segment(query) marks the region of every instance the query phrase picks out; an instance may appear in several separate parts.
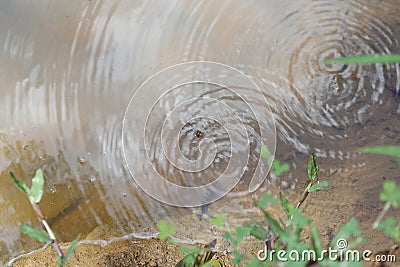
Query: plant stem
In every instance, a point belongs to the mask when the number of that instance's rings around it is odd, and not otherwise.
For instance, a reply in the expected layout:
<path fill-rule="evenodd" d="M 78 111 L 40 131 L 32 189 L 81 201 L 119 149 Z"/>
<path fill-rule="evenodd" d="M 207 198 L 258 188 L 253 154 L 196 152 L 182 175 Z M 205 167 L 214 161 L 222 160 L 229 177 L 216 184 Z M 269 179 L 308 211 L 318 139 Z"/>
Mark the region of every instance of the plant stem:
<path fill-rule="evenodd" d="M 314 182 L 310 180 L 302 195 L 295 208 L 296 209 L 298 209 L 305 200 L 307 197 L 309 193 L 309 191 L 308 191 L 312 185 L 313 183 Z M 289 219 L 286 223 L 286 227 L 289 226 L 289 225 L 293 218 L 293 215 L 291 215 Z"/>
<path fill-rule="evenodd" d="M 47 232 L 48 233 L 51 240 L 51 243 L 57 255 L 63 259 L 64 258 L 64 254 L 58 242 L 57 241 L 53 231 L 51 229 L 49 225 L 45 219 L 42 212 L 40 206 L 37 204 L 39 203 L 31 202 L 33 208 L 37 216 L 41 222 Z M 63 267 L 61 264 L 60 267 Z"/>
<path fill-rule="evenodd" d="M 310 181 L 304 191 L 299 201 L 296 206 L 296 209 L 298 209 L 303 202 L 304 202 L 307 197 L 309 193 L 309 191 L 308 191 L 312 185 L 313 183 L 313 181 Z"/>
<path fill-rule="evenodd" d="M 373 227 L 375 230 L 378 226 L 380 222 L 384 216 L 391 206 L 391 202 L 389 200 L 385 205 L 383 209 L 380 213 L 378 217 L 374 223 L 373 222 Z"/>

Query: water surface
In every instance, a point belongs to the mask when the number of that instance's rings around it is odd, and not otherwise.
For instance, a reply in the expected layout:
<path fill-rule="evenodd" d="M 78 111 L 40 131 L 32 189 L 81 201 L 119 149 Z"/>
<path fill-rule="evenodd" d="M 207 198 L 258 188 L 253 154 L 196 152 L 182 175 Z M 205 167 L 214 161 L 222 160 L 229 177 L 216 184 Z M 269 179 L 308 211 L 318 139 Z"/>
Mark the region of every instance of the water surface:
<path fill-rule="evenodd" d="M 398 38 L 400 31 L 399 7 L 396 1 L 214 1 L 116 1 L 112 3 L 97 1 L 20 1 L 16 2 L 3 0 L 0 4 L 0 73 L 1 95 L 0 132 L 1 202 L 0 246 L 3 256 L 13 255 L 38 245 L 19 233 L 18 225 L 22 223 L 38 224 L 27 200 L 11 182 L 7 172 L 12 171 L 21 179 L 28 182 L 37 168 L 43 168 L 46 179 L 45 194 L 42 203 L 44 212 L 62 240 L 71 240 L 79 233 L 88 233 L 99 224 L 130 221 L 130 232 L 150 235 L 155 233 L 154 222 L 166 217 L 176 224 L 193 210 L 164 205 L 148 195 L 135 183 L 124 160 L 122 149 L 125 145 L 140 177 L 152 177 L 139 156 L 135 157 L 138 140 L 132 136 L 144 134 L 155 170 L 173 183 L 189 186 L 207 184 L 226 169 L 235 152 L 249 152 L 234 162 L 232 175 L 243 176 L 231 194 L 210 206 L 210 215 L 226 212 L 235 213 L 239 221 L 253 213 L 251 197 L 269 189 L 276 194 L 278 189 L 301 191 L 297 184 L 301 178 L 295 174 L 303 166 L 308 153 L 313 152 L 334 166 L 358 157 L 355 148 L 369 144 L 398 143 L 399 107 L 399 64 L 350 65 L 317 63 L 325 58 L 368 53 L 399 53 Z M 188 61 L 214 61 L 234 67 L 248 76 L 263 92 L 263 98 L 242 84 L 229 84 L 231 91 L 219 84 L 194 83 L 172 86 L 173 81 L 197 75 L 195 70 L 173 73 L 147 88 L 144 97 L 128 108 L 132 95 L 152 75 L 168 67 Z M 291 164 L 292 172 L 274 183 L 269 177 L 256 193 L 248 194 L 248 186 L 258 163 L 266 173 L 270 164 L 259 159 L 262 142 L 274 153 L 275 139 L 260 139 L 263 123 L 272 127 L 268 130 L 276 133 L 279 142 L 277 156 Z M 172 154 L 177 159 L 183 156 L 202 165 L 210 152 L 212 163 L 206 172 L 182 172 L 162 156 L 160 132 L 168 112 L 177 108 L 174 118 L 165 135 L 172 148 L 179 147 L 182 154 Z M 136 129 L 133 120 L 126 141 L 122 142 L 122 123 L 126 110 L 135 118 L 149 118 L 146 129 Z M 244 130 L 231 133 L 223 129 L 224 123 L 234 125 L 238 113 Z M 261 118 L 249 112 L 248 101 L 266 109 Z M 202 239 L 202 234 L 192 230 L 181 234 L 186 239 Z M 207 110 L 220 110 L 218 119 L 207 117 Z M 370 131 L 388 132 L 387 138 L 381 138 Z M 199 99 L 215 99 L 226 108 Z M 188 224 L 196 228 L 196 215 Z M 247 102 L 235 93 L 248 95 Z"/>

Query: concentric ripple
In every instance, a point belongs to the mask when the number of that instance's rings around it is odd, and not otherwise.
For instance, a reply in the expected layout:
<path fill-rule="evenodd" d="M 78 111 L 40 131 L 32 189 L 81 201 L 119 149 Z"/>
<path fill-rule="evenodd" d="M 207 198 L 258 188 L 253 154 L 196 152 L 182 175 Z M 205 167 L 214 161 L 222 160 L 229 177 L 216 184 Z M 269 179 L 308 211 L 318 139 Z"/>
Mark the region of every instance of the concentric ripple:
<path fill-rule="evenodd" d="M 31 208 L 22 202 L 21 193 L 10 181 L 9 170 L 28 182 L 36 168 L 42 167 L 47 181 L 43 204 L 48 217 L 62 241 L 71 241 L 79 233 L 86 235 L 97 226 L 112 221 L 120 224 L 122 232 L 154 235 L 157 231 L 155 223 L 162 219 L 169 219 L 182 230 L 181 240 L 210 242 L 209 228 L 199 228 L 199 219 L 191 214 L 199 209 L 183 209 L 162 204 L 154 198 L 176 206 L 195 206 L 211 202 L 233 188 L 227 197 L 210 206 L 207 212 L 210 217 L 223 213 L 235 213 L 231 221 L 240 224 L 255 213 L 252 197 L 265 191 L 278 192 L 277 187 L 288 181 L 280 190 L 292 190 L 301 178 L 294 173 L 302 160 L 287 155 L 298 156 L 294 151 L 314 152 L 319 156 L 345 157 L 355 149 L 345 145 L 363 138 L 370 138 L 371 123 L 400 114 L 399 91 L 399 69 L 397 65 L 325 65 L 316 63 L 326 58 L 365 53 L 382 53 L 399 52 L 397 39 L 400 34 L 399 6 L 396 0 L 378 1 L 308 0 L 288 1 L 181 1 L 177 0 L 157 1 L 156 5 L 150 1 L 43 1 L 34 5 L 32 1 L 0 1 L 0 74 L 1 94 L 0 133 L 2 180 L 0 213 L 3 219 L 0 228 L 0 266 L 4 258 L 38 246 L 19 232 L 18 225 L 35 221 Z M 281 140 L 289 144 L 279 151 L 279 160 L 287 160 L 294 168 L 276 183 L 272 179 L 256 192 L 248 194 L 262 184 L 271 163 L 259 157 L 262 143 L 275 155 L 275 123 Z M 227 64 L 207 63 L 173 64 L 204 60 Z M 389 135 L 397 142 L 396 121 Z M 128 218 L 132 222 L 128 229 L 121 227 Z M 131 174 L 145 192 L 132 182 Z M 386 108 L 376 112 L 384 103 Z M 394 101 L 384 102 L 392 96 Z"/>
<path fill-rule="evenodd" d="M 279 22 L 271 34 L 275 44 L 267 58 L 266 70 L 277 69 L 287 82 L 285 90 L 297 100 L 297 114 L 306 114 L 300 127 L 310 133 L 317 127 L 326 127 L 341 131 L 353 123 L 361 124 L 366 121 L 365 117 L 375 105 L 383 104 L 380 98 L 386 87 L 397 94 L 399 90 L 400 73 L 398 64 L 372 64 L 368 65 L 344 64 L 324 64 L 320 62 L 325 59 L 345 56 L 377 53 L 386 54 L 398 52 L 398 42 L 396 33 L 392 29 L 393 21 L 388 21 L 384 16 L 387 10 L 396 8 L 389 3 L 370 4 L 368 7 L 357 1 L 347 1 L 340 3 L 329 1 L 311 1 L 307 8 L 292 12 Z M 294 132 L 291 138 L 299 140 L 299 132 Z M 296 114 L 287 114 L 278 117 L 288 116 L 292 118 Z M 309 122 L 312 117 L 312 126 L 307 126 L 305 122 Z M 328 129 L 319 134 L 329 135 Z M 283 126 L 282 130 L 287 132 L 288 128 Z M 320 156 L 327 155 L 321 150 Z M 305 143 L 296 145 L 307 147 Z M 339 133 L 330 133 L 332 137 Z M 302 151 L 309 152 L 309 148 Z M 297 118 L 296 125 L 300 122 Z"/>
<path fill-rule="evenodd" d="M 226 65 L 210 62 L 191 62 L 172 66 L 152 76 L 142 84 L 134 94 L 126 110 L 123 123 L 123 145 L 125 161 L 135 182 L 152 197 L 166 203 L 176 206 L 197 206 L 207 204 L 221 198 L 235 187 L 241 179 L 251 179 L 248 186 L 249 193 L 255 191 L 265 179 L 272 161 L 260 157 L 261 146 L 266 146 L 272 157 L 275 150 L 275 129 L 272 115 L 267 106 L 261 91 L 247 76 L 235 69 Z M 149 105 L 138 110 L 136 108 L 145 96 Z"/>

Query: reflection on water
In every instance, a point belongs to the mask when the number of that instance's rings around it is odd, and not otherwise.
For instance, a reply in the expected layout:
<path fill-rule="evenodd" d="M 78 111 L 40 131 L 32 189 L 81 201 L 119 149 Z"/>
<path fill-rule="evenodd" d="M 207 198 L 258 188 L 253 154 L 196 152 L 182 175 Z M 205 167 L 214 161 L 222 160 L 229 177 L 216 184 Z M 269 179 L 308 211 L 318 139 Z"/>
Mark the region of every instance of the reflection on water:
<path fill-rule="evenodd" d="M 18 228 L 19 223 L 37 223 L 28 203 L 18 189 L 13 187 L 8 176 L 10 170 L 27 182 L 37 168 L 43 167 L 46 177 L 46 193 L 42 202 L 44 210 L 62 240 L 71 240 L 78 232 L 87 233 L 97 225 L 113 221 L 138 220 L 142 226 L 132 230 L 153 232 L 152 223 L 167 216 L 178 218 L 190 211 L 163 205 L 147 195 L 134 184 L 124 163 L 121 148 L 122 118 L 132 93 L 153 73 L 171 65 L 192 60 L 209 60 L 234 66 L 250 76 L 262 89 L 275 119 L 280 140 L 290 146 L 290 150 L 307 153 L 313 151 L 320 157 L 350 158 L 349 139 L 365 135 L 364 143 L 368 142 L 368 129 L 364 128 L 367 122 L 375 122 L 380 107 L 386 103 L 381 96 L 391 89 L 393 98 L 399 95 L 399 66 L 379 64 L 362 66 L 337 64 L 329 65 L 317 64 L 324 58 L 365 53 L 398 53 L 399 19 L 399 8 L 396 1 L 283 1 L 271 3 L 264 1 L 165 1 L 161 2 L 123 1 L 41 1 L 37 2 L 0 0 L 0 57 L 1 111 L 0 116 L 1 146 L 0 161 L 2 186 L 0 190 L 1 237 L 0 241 L 1 255 L 13 254 L 36 245 L 20 235 Z M 200 140 L 185 132 L 196 131 L 198 126 L 206 136 L 216 138 L 220 148 L 218 172 L 226 167 L 225 160 L 230 158 L 226 134 L 212 122 L 185 118 L 187 124 L 181 126 L 180 137 L 171 141 L 181 145 L 186 156 L 193 159 L 198 158 Z M 234 200 L 249 199 L 243 202 L 221 201 L 215 204 L 214 213 L 229 210 L 227 202 L 238 212 L 251 211 L 251 198 L 240 187 L 229 197 Z M 194 181 L 182 180 L 171 171 L 167 162 L 157 162 L 158 169 L 171 173 L 170 179 L 182 184 L 201 184 L 210 180 L 199 175 Z M 257 140 L 257 121 L 251 120 L 247 124 Z M 149 111 L 135 105 L 135 113 L 146 117 Z M 391 108 L 395 114 L 400 112 L 400 106 L 396 100 Z M 154 104 L 142 99 L 144 106 Z M 150 98 L 159 97 L 149 90 Z"/>

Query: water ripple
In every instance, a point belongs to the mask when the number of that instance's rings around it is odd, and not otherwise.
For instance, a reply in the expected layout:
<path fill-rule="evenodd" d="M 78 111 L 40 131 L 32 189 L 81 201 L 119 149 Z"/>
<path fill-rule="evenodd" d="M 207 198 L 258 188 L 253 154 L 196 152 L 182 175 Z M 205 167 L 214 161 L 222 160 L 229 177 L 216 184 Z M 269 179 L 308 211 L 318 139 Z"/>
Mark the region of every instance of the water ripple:
<path fill-rule="evenodd" d="M 367 119 L 361 115 L 370 113 L 382 103 L 380 97 L 388 84 L 394 84 L 389 88 L 398 94 L 400 77 L 398 64 L 345 65 L 340 63 L 334 64 L 329 64 L 318 63 L 325 59 L 349 55 L 355 55 L 377 53 L 396 53 L 398 40 L 392 26 L 397 18 L 393 17 L 384 17 L 386 10 L 395 7 L 388 3 L 366 5 L 357 1 L 340 2 L 324 1 L 310 1 L 309 5 L 304 8 L 291 12 L 277 24 L 271 35 L 275 44 L 267 58 L 266 68 L 276 70 L 287 80 L 284 91 L 289 92 L 296 100 L 296 106 L 286 116 L 298 118 L 295 124 L 299 125 L 300 119 L 304 120 L 300 127 L 306 130 L 309 134 L 313 135 L 313 129 L 324 125 L 323 132 L 327 135 L 337 135 L 331 129 L 342 130 L 354 124 L 363 124 Z M 303 147 L 302 152 L 309 152 L 311 148 L 306 145 L 297 131 L 293 131 L 285 125 L 281 130 L 288 142 L 295 139 L 299 146 Z M 281 112 L 279 118 L 284 118 Z M 312 118 L 312 123 L 310 128 L 310 118 Z"/>

